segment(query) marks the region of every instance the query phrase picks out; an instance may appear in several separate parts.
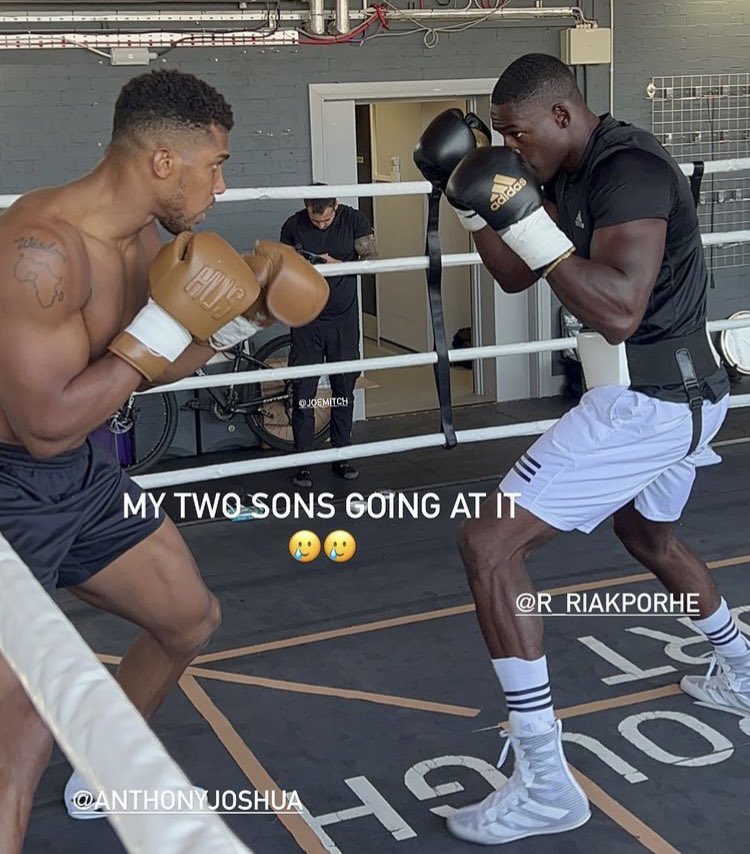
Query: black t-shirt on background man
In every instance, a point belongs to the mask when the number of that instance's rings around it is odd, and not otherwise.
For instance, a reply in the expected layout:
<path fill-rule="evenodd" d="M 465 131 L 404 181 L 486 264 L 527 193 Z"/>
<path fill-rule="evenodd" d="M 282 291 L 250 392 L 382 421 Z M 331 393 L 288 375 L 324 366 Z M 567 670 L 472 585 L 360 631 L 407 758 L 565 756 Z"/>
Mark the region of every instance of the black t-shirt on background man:
<path fill-rule="evenodd" d="M 365 215 L 358 210 L 347 205 L 339 204 L 336 211 L 334 220 L 327 229 L 319 229 L 311 223 L 305 209 L 301 210 L 289 217 L 282 226 L 280 238 L 281 242 L 317 254 L 327 254 L 336 259 L 345 262 L 355 261 L 358 257 L 354 248 L 355 240 L 373 234 L 373 227 Z M 330 290 L 329 300 L 318 320 L 331 320 L 357 310 L 357 287 L 356 274 L 336 277 L 326 277 Z"/>

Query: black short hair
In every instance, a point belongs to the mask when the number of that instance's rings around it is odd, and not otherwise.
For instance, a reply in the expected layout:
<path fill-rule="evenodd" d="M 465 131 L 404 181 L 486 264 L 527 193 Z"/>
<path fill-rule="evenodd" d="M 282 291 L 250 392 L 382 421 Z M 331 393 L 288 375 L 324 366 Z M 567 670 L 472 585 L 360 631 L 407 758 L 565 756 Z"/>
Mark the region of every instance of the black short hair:
<path fill-rule="evenodd" d="M 304 206 L 313 213 L 319 215 L 324 213 L 329 208 L 335 208 L 337 201 L 336 197 L 330 197 L 328 198 L 321 198 L 303 199 Z M 315 182 L 310 186 L 327 186 L 326 182 Z"/>
<path fill-rule="evenodd" d="M 583 100 L 572 72 L 564 63 L 552 55 L 534 53 L 524 55 L 509 65 L 497 81 L 492 93 L 491 102 L 496 105 L 525 102 L 529 100 L 562 98 L 576 100 Z"/>
<path fill-rule="evenodd" d="M 232 129 L 234 121 L 231 107 L 216 89 L 193 75 L 172 69 L 159 69 L 132 79 L 122 88 L 115 105 L 112 140 L 116 142 L 139 133 L 157 129 L 194 130 L 208 130 L 211 125 L 219 125 L 228 132 Z"/>

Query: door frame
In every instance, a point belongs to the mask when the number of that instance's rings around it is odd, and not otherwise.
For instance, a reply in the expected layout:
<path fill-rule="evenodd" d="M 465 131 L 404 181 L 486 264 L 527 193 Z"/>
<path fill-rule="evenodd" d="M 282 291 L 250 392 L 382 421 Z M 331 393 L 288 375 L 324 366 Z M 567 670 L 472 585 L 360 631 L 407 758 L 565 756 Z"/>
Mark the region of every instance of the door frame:
<path fill-rule="evenodd" d="M 495 78 L 467 78 L 452 80 L 383 81 L 347 83 L 314 83 L 308 85 L 310 121 L 312 181 L 324 181 L 333 185 L 352 185 L 357 183 L 356 159 L 355 104 L 368 104 L 390 100 L 426 100 L 466 97 L 471 109 L 475 109 L 476 99 L 489 96 L 496 82 Z M 483 301 L 478 267 L 472 267 L 472 312 L 477 338 L 473 346 L 482 346 L 482 314 L 492 305 L 495 316 L 495 328 L 503 340 L 517 340 L 517 311 L 508 314 L 516 317 L 506 339 L 504 332 L 504 312 L 499 311 L 499 302 L 508 297 L 497 289 L 493 299 Z M 528 365 L 524 376 L 514 377 L 512 396 L 521 397 L 520 390 L 527 389 L 526 397 L 554 393 L 554 379 L 550 374 L 550 359 L 538 358 L 546 354 L 533 354 L 525 361 Z M 526 297 L 526 327 L 550 338 L 549 311 L 543 309 L 550 299 L 546 289 L 532 288 Z M 476 381 L 476 392 L 484 393 L 486 372 L 485 360 L 480 360 Z M 363 395 L 360 391 L 355 393 L 355 419 L 362 420 L 365 416 Z M 341 198 L 343 203 L 357 207 L 357 198 Z M 521 368 L 522 361 L 514 359 L 514 367 Z M 360 326 L 361 330 L 361 296 L 360 292 Z"/>

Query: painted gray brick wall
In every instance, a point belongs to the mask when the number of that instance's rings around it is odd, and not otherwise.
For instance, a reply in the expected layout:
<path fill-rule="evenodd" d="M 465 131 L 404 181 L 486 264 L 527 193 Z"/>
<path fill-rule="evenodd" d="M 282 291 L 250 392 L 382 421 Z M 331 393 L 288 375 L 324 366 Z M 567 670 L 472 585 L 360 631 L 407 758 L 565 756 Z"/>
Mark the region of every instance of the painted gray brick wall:
<path fill-rule="evenodd" d="M 615 0 L 615 110 L 618 117 L 651 128 L 651 101 L 646 97 L 645 88 L 653 76 L 694 74 L 699 73 L 708 74 L 750 71 L 750 5 L 744 0 L 717 0 L 711 3 L 700 0 L 657 0 L 647 3 L 642 0 Z M 746 268 L 717 270 L 709 296 L 709 316 L 719 318 L 750 306 L 750 279 Z"/>
<path fill-rule="evenodd" d="M 557 51 L 558 36 L 554 27 L 515 27 L 476 29 L 463 37 L 443 35 L 435 49 L 425 49 L 419 36 L 375 39 L 363 46 L 297 47 L 210 50 L 198 49 L 174 50 L 151 66 L 163 65 L 194 73 L 216 86 L 232 104 L 236 122 L 231 139 L 232 156 L 225 171 L 229 186 L 295 185 L 311 182 L 308 83 L 490 76 L 501 71 L 507 60 L 530 50 Z M 0 156 L 3 166 L 2 192 L 21 192 L 39 184 L 63 182 L 88 169 L 98 160 L 107 144 L 113 106 L 122 83 L 147 69 L 111 67 L 105 59 L 76 50 L 9 52 L 0 55 Z M 274 202 L 223 204 L 212 214 L 211 227 L 240 242 L 275 234 L 296 203 Z"/>
<path fill-rule="evenodd" d="M 644 88 L 653 76 L 750 71 L 750 7 L 745 0 L 655 0 L 615 0 L 615 108 L 622 118 L 650 127 L 651 105 Z"/>
<path fill-rule="evenodd" d="M 359 46 L 204 49 L 175 49 L 156 63 L 196 73 L 220 89 L 235 108 L 236 124 L 232 137 L 232 157 L 225 172 L 229 186 L 291 185 L 309 183 L 311 177 L 307 85 L 311 83 L 496 76 L 510 60 L 528 51 L 559 52 L 559 27 L 546 24 L 475 27 L 463 33 L 441 34 L 437 47 L 425 49 L 420 35 L 377 38 Z M 3 167 L 2 192 L 22 192 L 36 186 L 63 182 L 91 168 L 102 154 L 108 140 L 113 105 L 122 83 L 146 69 L 110 66 L 107 60 L 83 51 L 69 49 L 50 51 L 8 51 L 0 54 L 0 161 Z M 615 103 L 617 116 L 650 127 L 650 104 L 643 90 L 653 75 L 749 70 L 750 13 L 745 10 L 746 0 L 651 0 L 615 0 Z M 256 237 L 277 235 L 281 222 L 298 205 L 286 201 L 219 204 L 208 223 L 238 245 L 251 245 Z M 719 274 L 710 300 L 715 317 L 743 304 L 748 291 L 745 272 Z M 607 68 L 591 67 L 585 80 L 591 105 L 599 111 L 606 110 L 609 84 Z M 606 24 L 609 4 L 606 0 L 588 0 L 584 10 Z"/>

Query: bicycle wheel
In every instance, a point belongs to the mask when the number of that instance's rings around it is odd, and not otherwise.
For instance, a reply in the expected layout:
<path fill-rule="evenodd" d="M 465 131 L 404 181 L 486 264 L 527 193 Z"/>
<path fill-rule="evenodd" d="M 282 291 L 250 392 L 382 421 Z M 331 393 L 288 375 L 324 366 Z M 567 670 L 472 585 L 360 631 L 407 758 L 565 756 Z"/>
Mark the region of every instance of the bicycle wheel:
<path fill-rule="evenodd" d="M 173 440 L 177 429 L 178 409 L 176 397 L 173 392 L 162 392 L 145 395 L 137 395 L 128 411 L 127 405 L 108 420 L 109 429 L 116 435 L 117 452 L 122 467 L 130 474 L 136 475 L 146 471 L 155 465 L 163 457 Z"/>
<path fill-rule="evenodd" d="M 289 451 L 294 449 L 294 442 L 291 420 L 293 401 L 292 380 L 278 380 L 245 386 L 245 400 L 258 400 L 258 404 L 246 413 L 247 422 L 261 440 L 274 449 Z M 250 370 L 259 366 L 256 361 L 266 368 L 287 367 L 291 345 L 291 336 L 287 334 L 270 340 L 260 348 L 246 367 Z M 316 445 L 322 444 L 328 437 L 330 432 L 330 403 L 326 406 L 315 407 L 315 429 L 314 438 Z M 330 389 L 320 388 L 320 396 L 330 400 Z"/>

